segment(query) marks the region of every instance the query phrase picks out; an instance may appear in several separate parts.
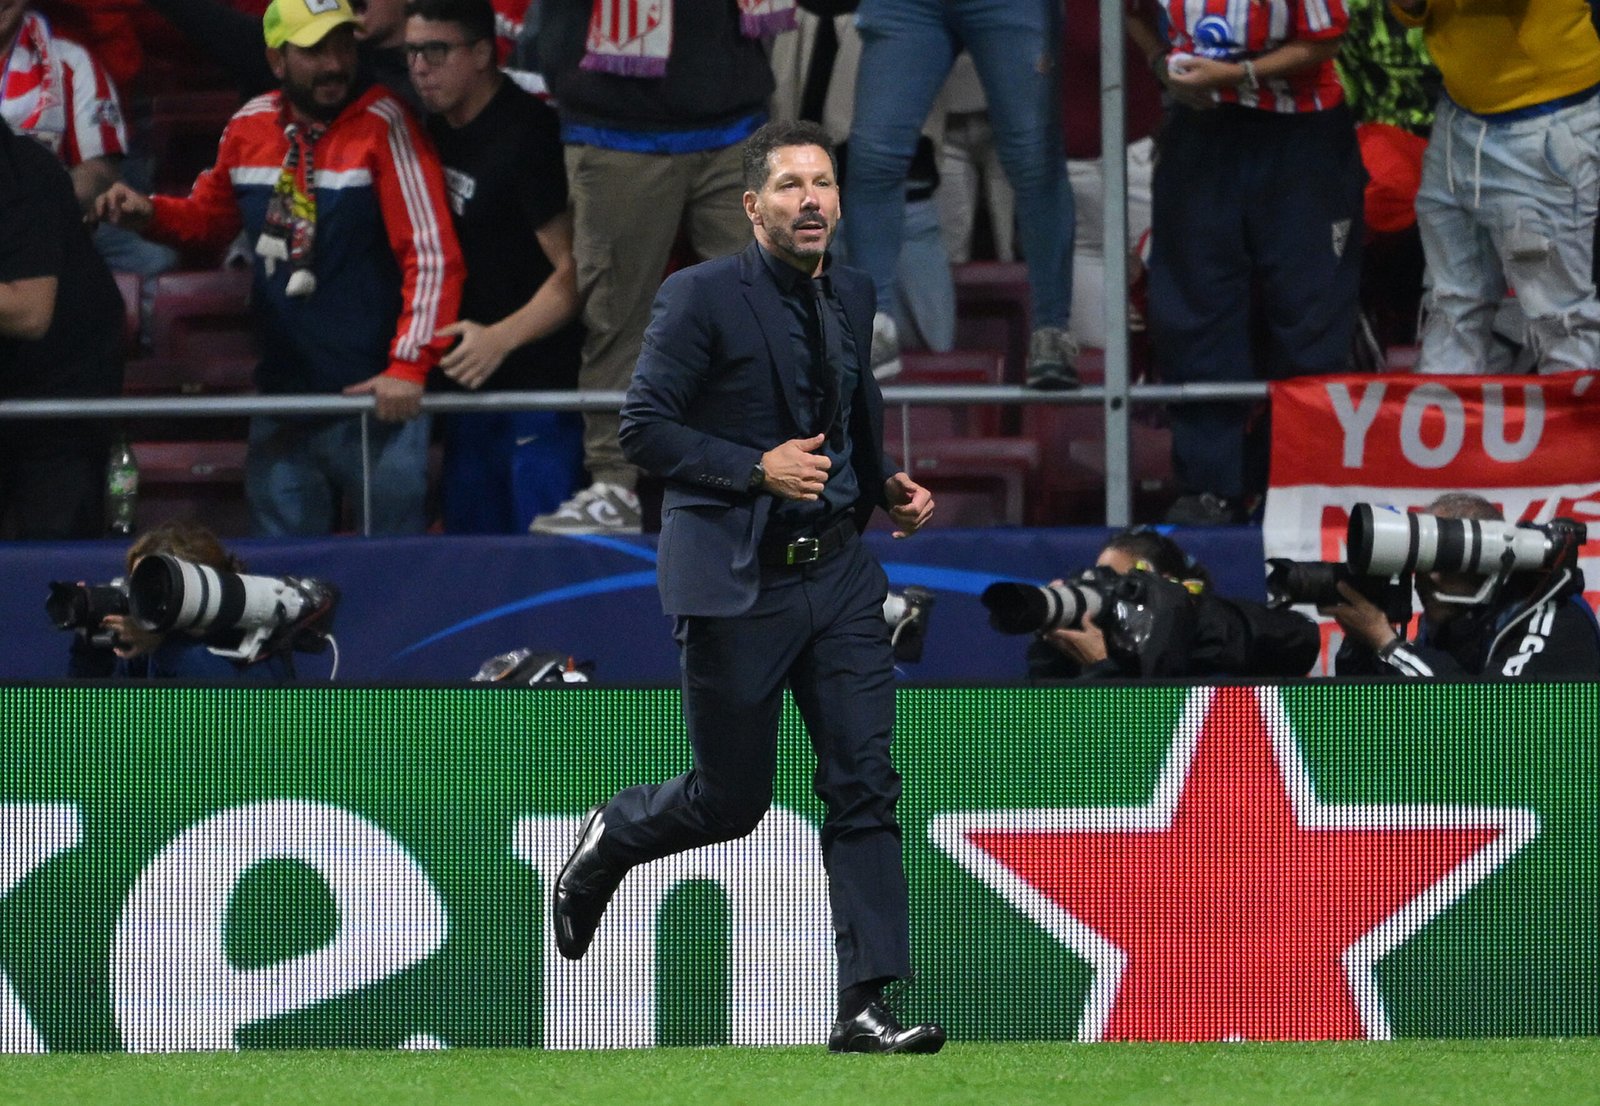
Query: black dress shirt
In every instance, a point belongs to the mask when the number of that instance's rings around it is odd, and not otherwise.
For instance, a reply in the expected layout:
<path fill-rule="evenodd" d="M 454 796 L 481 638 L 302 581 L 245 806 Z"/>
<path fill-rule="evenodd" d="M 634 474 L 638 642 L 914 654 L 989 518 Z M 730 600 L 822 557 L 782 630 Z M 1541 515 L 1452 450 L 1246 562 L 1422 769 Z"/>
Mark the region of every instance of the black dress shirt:
<path fill-rule="evenodd" d="M 850 419 L 852 398 L 859 379 L 856 341 L 827 273 L 828 259 L 820 276 L 812 278 L 763 249 L 760 254 L 785 306 L 785 325 L 793 355 L 791 363 L 805 366 L 794 384 L 807 425 L 800 428 L 802 437 L 823 433 L 828 435 L 820 452 L 832 463 L 821 498 L 814 502 L 782 500 L 772 511 L 772 528 L 781 533 L 801 534 L 812 531 L 818 524 L 854 507 L 861 493 L 851 462 Z"/>

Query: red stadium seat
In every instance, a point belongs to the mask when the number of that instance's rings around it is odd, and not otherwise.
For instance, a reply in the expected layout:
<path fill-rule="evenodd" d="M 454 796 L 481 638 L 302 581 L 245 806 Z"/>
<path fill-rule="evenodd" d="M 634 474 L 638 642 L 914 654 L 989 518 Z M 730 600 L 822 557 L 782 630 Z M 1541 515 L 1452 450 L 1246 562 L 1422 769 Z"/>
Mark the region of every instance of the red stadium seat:
<path fill-rule="evenodd" d="M 1033 406 L 1023 409 L 1024 436 L 1036 443 L 1049 462 L 1044 466 L 1039 506 L 1033 521 L 1047 525 L 1097 525 L 1105 516 L 1104 414 L 1099 406 Z M 1137 516 L 1158 518 L 1175 493 L 1171 461 L 1171 431 L 1155 420 L 1136 416 L 1130 423 L 1130 475 Z"/>
<path fill-rule="evenodd" d="M 235 393 L 253 390 L 253 372 L 258 356 L 250 307 L 251 273 L 247 270 L 215 269 L 166 273 L 156 277 L 150 329 L 151 358 L 155 363 L 140 380 L 155 385 L 164 382 L 169 386 L 152 390 L 174 390 L 186 393 Z"/>
<path fill-rule="evenodd" d="M 1042 453 L 1036 441 L 1008 438 L 957 438 L 914 441 L 911 461 L 904 467 L 914 479 L 932 489 L 939 505 L 932 525 L 956 526 L 1021 525 L 1028 521 L 1028 506 L 1042 472 Z M 899 449 L 891 444 L 889 455 L 898 458 Z"/>
<path fill-rule="evenodd" d="M 150 148 L 154 165 L 154 190 L 159 193 L 184 195 L 188 193 L 198 173 L 214 164 L 219 139 L 226 124 L 242 103 L 239 94 L 229 89 L 156 94 L 150 100 Z"/>
<path fill-rule="evenodd" d="M 897 385 L 954 386 L 999 384 L 1004 370 L 1003 359 L 993 351 L 957 351 L 943 353 L 906 351 L 902 354 L 903 372 L 891 382 Z M 913 441 L 923 438 L 998 435 L 1000 426 L 1000 409 L 993 406 L 975 407 L 965 403 L 948 406 L 919 406 L 910 408 L 910 425 Z M 901 423 L 900 409 L 892 406 L 885 411 L 886 431 L 891 439 L 899 439 Z"/>
<path fill-rule="evenodd" d="M 1023 382 L 1032 327 L 1031 296 L 1025 265 L 1017 262 L 971 262 L 952 267 L 957 309 L 957 346 L 963 348 L 989 348 L 1003 350 L 1005 354 L 1005 379 L 1018 383 Z"/>
<path fill-rule="evenodd" d="M 142 528 L 180 519 L 198 520 L 223 538 L 246 536 L 250 528 L 244 493 L 245 443 L 241 440 L 226 441 L 139 441 L 131 444 L 140 472 L 139 522 Z"/>

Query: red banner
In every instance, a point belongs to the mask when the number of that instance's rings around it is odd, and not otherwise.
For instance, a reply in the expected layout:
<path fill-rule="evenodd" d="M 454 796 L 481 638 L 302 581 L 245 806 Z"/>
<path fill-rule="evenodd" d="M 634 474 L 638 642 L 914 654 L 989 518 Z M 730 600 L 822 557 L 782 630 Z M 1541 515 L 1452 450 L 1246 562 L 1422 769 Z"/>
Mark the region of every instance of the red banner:
<path fill-rule="evenodd" d="M 1579 560 L 1591 585 L 1600 588 L 1600 379 L 1592 372 L 1536 376 L 1341 375 L 1302 378 L 1272 383 L 1272 469 L 1264 521 L 1265 555 L 1308 561 L 1345 560 L 1344 540 L 1351 506 L 1361 501 L 1418 511 L 1446 490 L 1474 491 L 1499 504 L 1508 520 L 1538 522 L 1566 516 L 1588 524 L 1592 535 Z M 1324 623 L 1324 659 L 1337 647 L 1337 627 Z M 1600 590 L 1585 593 L 1591 604 L 1600 608 Z"/>

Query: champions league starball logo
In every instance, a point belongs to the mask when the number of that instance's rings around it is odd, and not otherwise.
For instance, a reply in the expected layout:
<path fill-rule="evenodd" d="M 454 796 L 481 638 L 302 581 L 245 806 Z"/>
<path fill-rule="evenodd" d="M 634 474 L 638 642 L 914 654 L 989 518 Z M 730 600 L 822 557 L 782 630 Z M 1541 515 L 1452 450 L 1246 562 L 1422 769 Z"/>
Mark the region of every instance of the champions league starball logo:
<path fill-rule="evenodd" d="M 1233 40 L 1231 26 L 1224 16 L 1213 14 L 1204 17 L 1196 23 L 1192 31 L 1193 53 L 1204 57 L 1221 60 L 1228 60 L 1241 53 L 1244 47 Z"/>

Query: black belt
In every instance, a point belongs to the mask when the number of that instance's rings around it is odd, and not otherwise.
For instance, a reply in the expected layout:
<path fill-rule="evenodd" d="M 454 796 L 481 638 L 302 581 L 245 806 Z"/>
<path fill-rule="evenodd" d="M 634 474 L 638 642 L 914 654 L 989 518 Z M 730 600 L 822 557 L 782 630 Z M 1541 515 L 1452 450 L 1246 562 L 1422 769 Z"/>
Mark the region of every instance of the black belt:
<path fill-rule="evenodd" d="M 759 564 L 766 567 L 792 567 L 818 562 L 843 547 L 856 530 L 851 513 L 847 512 L 830 522 L 825 523 L 818 533 L 811 535 L 791 536 L 782 541 L 764 540 L 758 551 Z"/>

